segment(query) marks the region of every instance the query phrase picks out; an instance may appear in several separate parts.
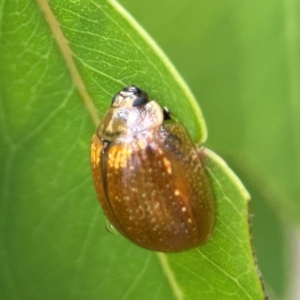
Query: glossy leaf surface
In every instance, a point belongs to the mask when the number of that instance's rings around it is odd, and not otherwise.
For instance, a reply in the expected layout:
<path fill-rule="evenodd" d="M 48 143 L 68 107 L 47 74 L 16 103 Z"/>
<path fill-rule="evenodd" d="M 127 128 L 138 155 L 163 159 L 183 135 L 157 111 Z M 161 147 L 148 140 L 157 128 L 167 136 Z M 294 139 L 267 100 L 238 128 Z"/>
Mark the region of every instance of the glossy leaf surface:
<path fill-rule="evenodd" d="M 105 220 L 96 199 L 89 168 L 89 142 L 94 130 L 91 115 L 86 111 L 87 101 L 86 91 L 99 111 L 99 116 L 103 115 L 113 94 L 122 86 L 133 82 L 147 89 L 152 96 L 171 108 L 175 116 L 184 123 L 195 140 L 203 139 L 205 130 L 198 109 L 194 115 L 195 102 L 179 78 L 153 49 L 153 45 L 140 36 L 135 24 L 126 20 L 116 3 L 98 0 L 86 2 L 50 1 L 48 8 L 46 2 L 20 1 L 16 4 L 8 1 L 1 3 L 1 25 L 0 108 L 0 183 L 1 187 L 0 216 L 0 299 L 139 299 L 170 299 L 192 299 L 197 295 L 204 299 L 211 299 L 211 295 L 231 299 L 232 295 L 239 299 L 262 299 L 262 292 L 252 257 L 248 233 L 246 194 L 237 181 L 228 175 L 228 169 L 223 167 L 219 160 L 210 155 L 207 164 L 215 191 L 219 209 L 218 222 L 213 239 L 201 250 L 195 250 L 167 258 L 139 248 L 117 235 L 108 234 L 105 229 Z M 60 40 L 60 28 L 67 42 Z M 54 27 L 56 20 L 60 27 Z M 239 256 L 234 257 L 239 249 Z"/>

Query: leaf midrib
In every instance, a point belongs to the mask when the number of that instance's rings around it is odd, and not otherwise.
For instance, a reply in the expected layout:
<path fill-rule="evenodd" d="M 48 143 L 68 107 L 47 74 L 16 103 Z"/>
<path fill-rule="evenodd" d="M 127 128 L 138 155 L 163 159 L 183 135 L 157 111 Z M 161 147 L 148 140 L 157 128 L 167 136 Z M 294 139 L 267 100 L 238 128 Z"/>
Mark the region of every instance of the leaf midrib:
<path fill-rule="evenodd" d="M 73 58 L 73 53 L 62 31 L 61 30 L 60 25 L 52 11 L 47 1 L 40 0 L 36 0 L 40 8 L 43 13 L 53 35 L 66 63 L 68 69 L 75 85 L 77 88 L 95 126 L 99 126 L 98 125 L 100 121 L 97 111 L 96 107 L 92 99 L 88 93 L 85 85 L 80 75 Z"/>

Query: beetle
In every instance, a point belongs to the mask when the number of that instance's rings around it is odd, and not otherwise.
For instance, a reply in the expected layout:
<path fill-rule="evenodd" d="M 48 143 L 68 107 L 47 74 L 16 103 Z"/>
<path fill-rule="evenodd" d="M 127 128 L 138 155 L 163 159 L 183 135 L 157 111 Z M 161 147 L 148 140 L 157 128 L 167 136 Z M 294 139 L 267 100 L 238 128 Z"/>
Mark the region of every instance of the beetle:
<path fill-rule="evenodd" d="M 142 247 L 150 250 L 162 252 L 181 252 L 198 246 L 208 241 L 212 234 L 214 226 L 215 212 L 214 198 L 211 186 L 205 169 L 201 160 L 204 153 L 193 144 L 184 126 L 175 120 L 167 109 L 163 109 L 155 100 L 150 100 L 147 93 L 132 84 L 124 88 L 113 97 L 111 105 L 101 121 L 91 141 L 90 160 L 93 179 L 98 199 L 108 220 L 125 238 Z"/>

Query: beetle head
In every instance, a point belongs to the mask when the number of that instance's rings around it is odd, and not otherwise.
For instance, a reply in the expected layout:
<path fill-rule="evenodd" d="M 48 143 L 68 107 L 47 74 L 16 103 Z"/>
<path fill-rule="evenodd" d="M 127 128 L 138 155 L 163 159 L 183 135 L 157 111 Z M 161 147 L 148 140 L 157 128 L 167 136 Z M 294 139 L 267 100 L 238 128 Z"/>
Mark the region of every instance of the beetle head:
<path fill-rule="evenodd" d="M 134 85 L 131 85 L 124 88 L 119 92 L 112 98 L 112 106 L 115 107 L 124 107 L 128 108 L 137 107 L 143 106 L 149 102 L 149 97 L 147 93 Z"/>

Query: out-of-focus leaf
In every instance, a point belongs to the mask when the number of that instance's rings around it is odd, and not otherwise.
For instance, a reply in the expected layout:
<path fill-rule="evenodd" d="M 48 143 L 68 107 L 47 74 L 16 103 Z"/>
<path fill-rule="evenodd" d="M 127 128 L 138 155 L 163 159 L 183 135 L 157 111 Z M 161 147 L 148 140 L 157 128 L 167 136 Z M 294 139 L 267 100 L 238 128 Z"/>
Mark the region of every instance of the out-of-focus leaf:
<path fill-rule="evenodd" d="M 255 0 L 247 3 L 234 0 L 224 1 L 161 1 L 141 2 L 137 0 L 120 0 L 159 43 L 171 58 L 189 83 L 203 109 L 208 126 L 209 137 L 207 145 L 220 153 L 238 168 L 254 202 L 253 209 L 254 242 L 257 246 L 258 259 L 267 283 L 278 295 L 285 299 L 283 291 L 289 280 L 287 274 L 295 274 L 287 263 L 287 259 L 292 259 L 291 254 L 286 252 L 287 232 L 283 226 L 285 222 L 278 222 L 278 217 L 271 217 L 273 209 L 278 216 L 285 216 L 280 220 L 299 222 L 300 217 L 299 153 L 300 136 L 297 132 L 299 120 L 300 45 L 299 30 L 299 3 L 295 1 L 284 1 L 276 0 L 269 2 Z M 268 203 L 269 213 L 265 212 L 263 201 Z"/>
<path fill-rule="evenodd" d="M 298 30 L 300 23 L 299 6 L 298 2 L 275 0 L 267 3 L 257 0 L 245 3 L 234 0 L 209 2 L 193 0 L 174 5 L 174 1 L 167 0 L 162 3 L 154 1 L 143 4 L 143 8 L 148 14 L 140 14 L 139 1 L 132 1 L 122 0 L 136 17 L 159 42 L 191 85 L 204 111 L 209 130 L 208 146 L 223 152 L 242 156 L 246 168 L 260 180 L 262 185 L 278 196 L 271 200 L 281 214 L 288 214 L 287 219 L 300 219 L 300 178 L 299 173 L 300 165 L 300 137 L 299 133 L 300 123 L 300 85 L 300 36 Z M 155 15 L 156 22 L 152 22 Z"/>

